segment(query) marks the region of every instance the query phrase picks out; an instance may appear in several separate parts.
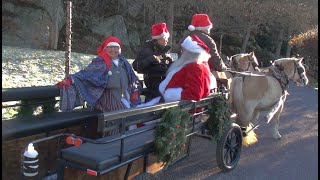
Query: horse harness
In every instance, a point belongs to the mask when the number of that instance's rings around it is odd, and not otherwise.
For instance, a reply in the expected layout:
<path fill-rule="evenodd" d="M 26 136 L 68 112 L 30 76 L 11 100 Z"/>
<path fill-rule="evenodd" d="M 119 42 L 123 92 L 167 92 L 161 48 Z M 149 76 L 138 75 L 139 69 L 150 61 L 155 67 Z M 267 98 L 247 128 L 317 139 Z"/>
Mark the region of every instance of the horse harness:
<path fill-rule="evenodd" d="M 282 90 L 282 94 L 284 94 L 286 90 L 287 92 L 289 81 L 288 77 L 285 73 L 282 66 L 280 65 L 270 66 L 271 71 L 270 71 L 265 75 L 269 76 L 268 75 L 273 77 L 278 80 L 278 81 L 280 85 Z"/>
<path fill-rule="evenodd" d="M 284 94 L 288 87 L 289 82 L 289 78 L 288 77 L 285 73 L 282 65 L 274 65 L 273 67 L 272 65 L 270 69 L 273 71 L 268 71 L 270 72 L 265 75 L 270 75 L 278 80 L 279 84 L 280 84 L 282 89 L 282 93 Z M 298 66 L 296 62 L 294 62 L 294 71 L 293 78 L 295 75 L 297 71 L 299 76 L 302 80 L 303 79 L 302 74 L 304 71 L 304 69 L 303 68 Z"/>
<path fill-rule="evenodd" d="M 282 95 L 283 93 L 284 95 L 288 88 L 289 80 L 288 76 L 285 73 L 282 65 L 274 65 L 270 66 L 270 71 L 263 75 L 268 76 L 271 76 L 278 80 L 279 83 L 282 89 Z M 255 75 L 262 76 L 262 74 L 259 73 L 259 74 L 248 71 L 244 72 L 235 71 L 229 70 L 225 70 L 229 72 L 234 76 L 232 77 L 243 77 L 247 75 L 252 76 L 253 74 Z M 296 72 L 297 72 L 300 78 L 303 79 L 302 74 L 303 72 L 304 74 L 304 70 L 303 68 L 298 66 L 296 62 L 294 62 L 294 72 L 293 77 L 295 76 Z M 248 62 L 252 62 L 252 58 L 251 60 Z M 248 68 L 250 67 L 250 63 L 248 67 Z"/>

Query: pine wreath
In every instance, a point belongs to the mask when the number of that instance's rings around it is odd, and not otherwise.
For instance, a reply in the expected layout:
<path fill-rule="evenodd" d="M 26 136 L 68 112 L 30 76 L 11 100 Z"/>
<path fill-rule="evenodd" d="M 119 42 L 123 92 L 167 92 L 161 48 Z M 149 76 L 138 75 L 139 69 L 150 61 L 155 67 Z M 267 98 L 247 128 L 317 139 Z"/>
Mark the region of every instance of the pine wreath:
<path fill-rule="evenodd" d="M 186 133 L 189 120 L 189 116 L 188 112 L 183 111 L 178 107 L 174 107 L 167 110 L 163 115 L 161 121 L 157 126 L 155 132 L 155 153 L 157 157 L 158 162 L 162 161 L 164 164 L 164 170 L 168 167 L 186 147 Z"/>
<path fill-rule="evenodd" d="M 209 117 L 207 121 L 206 120 L 208 130 L 208 134 L 214 137 L 217 141 L 222 137 L 224 130 L 228 129 L 228 127 L 231 126 L 231 122 L 232 123 L 230 119 L 231 113 L 230 109 L 225 97 L 221 95 L 214 98 L 214 101 L 209 105 L 208 109 Z"/>

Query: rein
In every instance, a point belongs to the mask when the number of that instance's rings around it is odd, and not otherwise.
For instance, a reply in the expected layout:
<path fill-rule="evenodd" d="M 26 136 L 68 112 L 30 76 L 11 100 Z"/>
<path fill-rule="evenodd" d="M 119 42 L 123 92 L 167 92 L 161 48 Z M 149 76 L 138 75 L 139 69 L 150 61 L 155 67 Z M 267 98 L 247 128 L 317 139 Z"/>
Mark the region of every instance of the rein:
<path fill-rule="evenodd" d="M 257 76 L 264 76 L 264 75 L 256 73 L 257 72 L 247 71 L 235 71 L 227 69 L 228 70 L 224 70 L 231 73 L 232 74 L 243 75 L 245 75 L 254 76 L 252 75 Z"/>

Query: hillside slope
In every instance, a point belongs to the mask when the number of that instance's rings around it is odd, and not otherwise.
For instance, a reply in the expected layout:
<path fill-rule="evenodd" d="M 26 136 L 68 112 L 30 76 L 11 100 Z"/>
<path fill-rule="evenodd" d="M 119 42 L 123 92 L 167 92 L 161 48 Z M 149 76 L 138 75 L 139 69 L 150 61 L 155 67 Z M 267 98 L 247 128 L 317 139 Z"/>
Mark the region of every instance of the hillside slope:
<path fill-rule="evenodd" d="M 55 51 L 41 50 L 25 48 L 2 46 L 2 88 L 24 87 L 53 85 L 64 78 L 65 58 L 65 51 Z M 71 58 L 70 73 L 76 72 L 87 65 L 96 55 L 85 54 L 79 53 L 71 53 Z"/>
<path fill-rule="evenodd" d="M 20 87 L 43 86 L 53 85 L 60 81 L 64 79 L 65 63 L 65 51 L 54 51 L 34 49 L 16 47 L 2 46 L 2 88 L 16 88 Z M 71 52 L 70 74 L 74 73 L 87 66 L 96 55 L 88 54 L 77 53 Z M 4 108 L 2 112 L 2 119 L 8 119 L 17 113 L 16 108 Z M 136 73 L 139 78 L 142 79 L 142 75 Z M 128 59 L 130 64 L 133 60 Z M 2 103 L 5 104 L 11 104 L 9 103 Z"/>

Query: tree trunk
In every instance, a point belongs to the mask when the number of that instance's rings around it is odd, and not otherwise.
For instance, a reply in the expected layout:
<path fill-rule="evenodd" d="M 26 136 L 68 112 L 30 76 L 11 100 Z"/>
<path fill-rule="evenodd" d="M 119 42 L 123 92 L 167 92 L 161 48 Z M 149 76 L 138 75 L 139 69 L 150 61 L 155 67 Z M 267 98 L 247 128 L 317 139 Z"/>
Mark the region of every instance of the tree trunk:
<path fill-rule="evenodd" d="M 276 58 L 280 58 L 280 54 L 283 40 L 283 37 L 284 31 L 282 27 L 279 32 L 278 39 L 276 46 L 276 50 L 275 54 Z"/>
<path fill-rule="evenodd" d="M 59 19 L 58 15 L 61 13 L 58 13 L 60 10 L 58 7 L 57 11 L 56 15 L 55 13 L 52 19 L 52 27 L 50 29 L 50 37 L 51 35 L 50 39 L 51 39 L 49 46 L 50 49 L 57 49 L 59 34 Z"/>
<path fill-rule="evenodd" d="M 145 0 L 143 2 L 144 6 L 143 4 L 143 16 L 144 26 L 146 23 L 146 4 Z"/>
<path fill-rule="evenodd" d="M 122 0 L 123 4 L 122 2 L 123 8 L 124 9 L 120 9 L 120 10 L 122 14 L 122 16 L 124 16 L 125 18 L 127 11 L 128 7 L 127 0 Z"/>
<path fill-rule="evenodd" d="M 67 19 L 66 20 L 66 46 L 65 59 L 66 57 L 65 66 L 65 76 L 67 77 L 69 74 L 70 61 L 71 53 L 71 35 L 72 31 L 71 31 L 72 13 L 72 2 L 69 0 L 67 0 L 66 5 L 67 3 L 67 11 L 66 15 Z"/>
<path fill-rule="evenodd" d="M 248 27 L 247 27 L 245 36 L 242 44 L 241 51 L 240 53 L 245 53 L 246 51 L 246 47 L 247 47 L 251 32 L 251 24 L 249 23 Z"/>
<path fill-rule="evenodd" d="M 288 30 L 287 43 L 288 41 L 287 46 L 286 53 L 286 57 L 290 57 L 291 53 L 291 44 L 290 46 L 289 42 L 291 39 L 292 31 L 292 27 L 291 23 L 288 27 Z"/>
<path fill-rule="evenodd" d="M 168 29 L 170 33 L 169 44 L 172 48 L 173 44 L 172 43 L 173 32 L 173 28 L 174 14 L 174 0 L 169 0 L 168 6 L 169 4 L 168 11 L 168 21 L 167 19 L 168 24 L 166 25 L 168 25 Z"/>

